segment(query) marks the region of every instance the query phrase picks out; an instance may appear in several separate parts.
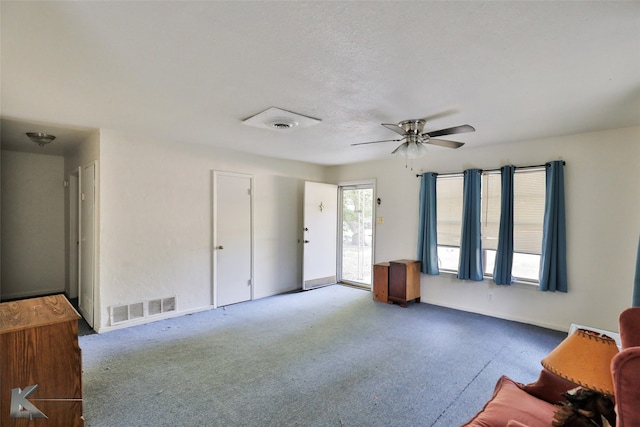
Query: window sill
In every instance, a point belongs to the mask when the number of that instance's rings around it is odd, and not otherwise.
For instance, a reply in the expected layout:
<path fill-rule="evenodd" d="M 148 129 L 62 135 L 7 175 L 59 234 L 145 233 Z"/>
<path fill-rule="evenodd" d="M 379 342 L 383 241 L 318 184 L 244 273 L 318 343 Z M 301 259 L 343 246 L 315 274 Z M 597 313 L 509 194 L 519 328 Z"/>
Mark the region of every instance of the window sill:
<path fill-rule="evenodd" d="M 533 287 L 537 288 L 539 286 L 539 282 L 537 281 L 516 280 L 510 285 L 521 285 L 524 287 Z M 457 271 L 447 270 L 440 270 L 440 276 L 446 276 L 457 279 Z M 484 275 L 483 280 L 493 281 L 493 277 Z M 501 285 L 495 285 L 498 286 L 503 286 Z"/>

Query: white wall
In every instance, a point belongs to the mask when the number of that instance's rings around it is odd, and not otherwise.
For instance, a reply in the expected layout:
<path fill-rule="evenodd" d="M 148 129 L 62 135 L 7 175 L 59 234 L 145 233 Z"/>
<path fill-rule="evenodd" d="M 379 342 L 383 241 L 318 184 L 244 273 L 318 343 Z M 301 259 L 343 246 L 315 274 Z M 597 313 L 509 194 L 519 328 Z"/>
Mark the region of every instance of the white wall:
<path fill-rule="evenodd" d="M 396 159 L 329 168 L 328 177 L 331 182 L 371 178 L 377 178 L 377 195 L 383 202 L 377 209 L 377 217 L 384 217 L 384 223 L 376 226 L 375 261 L 379 262 L 402 258 L 416 258 L 419 180 L 415 174 L 427 171 L 454 172 L 473 167 L 494 168 L 507 164 L 522 166 L 542 164 L 551 160 L 566 160 L 565 177 L 568 246 L 567 251 L 569 293 L 545 293 L 527 285 L 498 286 L 487 280 L 482 282 L 460 281 L 450 275 L 431 276 L 421 275 L 422 301 L 426 302 L 567 331 L 571 322 L 616 331 L 618 313 L 631 304 L 636 252 L 640 223 L 640 128 L 636 127 L 587 134 L 575 135 L 474 149 L 468 145 L 456 151 L 433 150 L 431 154 L 414 162 L 413 171 L 405 168 L 403 160 Z M 493 302 L 486 299 L 489 292 L 493 292 Z"/>
<path fill-rule="evenodd" d="M 109 307 L 173 295 L 177 297 L 177 315 L 210 307 L 212 287 L 211 245 L 212 215 L 211 175 L 213 170 L 220 170 L 254 175 L 255 251 L 255 297 L 262 297 L 300 288 L 302 277 L 301 268 L 302 200 L 304 180 L 323 181 L 325 168 L 304 163 L 271 159 L 187 144 L 166 143 L 139 136 L 103 129 L 100 138 L 100 268 L 99 287 L 100 308 L 96 322 L 99 331 L 109 330 Z"/>
<path fill-rule="evenodd" d="M 71 172 L 76 172 L 78 167 L 87 165 L 99 159 L 100 151 L 100 132 L 96 131 L 85 141 L 79 144 L 71 151 L 65 154 L 65 176 L 68 176 Z"/>
<path fill-rule="evenodd" d="M 2 151 L 1 184 L 2 204 L 2 299 L 18 298 L 65 291 L 65 281 L 64 186 L 64 157 L 8 151 Z"/>

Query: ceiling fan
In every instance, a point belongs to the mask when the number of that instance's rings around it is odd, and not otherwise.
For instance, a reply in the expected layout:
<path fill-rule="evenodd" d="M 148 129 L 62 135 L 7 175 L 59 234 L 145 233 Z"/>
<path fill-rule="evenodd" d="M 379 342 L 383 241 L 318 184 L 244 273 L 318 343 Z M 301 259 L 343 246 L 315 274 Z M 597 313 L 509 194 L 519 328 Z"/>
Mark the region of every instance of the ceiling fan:
<path fill-rule="evenodd" d="M 434 138 L 447 135 L 470 132 L 475 131 L 475 128 L 469 125 L 462 125 L 429 132 L 422 132 L 427 121 L 424 119 L 415 119 L 402 121 L 397 124 L 388 124 L 382 123 L 383 126 L 399 134 L 402 138 L 350 144 L 353 146 L 386 142 L 397 142 L 404 141 L 390 154 L 399 154 L 409 158 L 416 158 L 426 154 L 427 150 L 426 145 L 431 144 L 456 149 L 464 145 L 464 143 Z"/>

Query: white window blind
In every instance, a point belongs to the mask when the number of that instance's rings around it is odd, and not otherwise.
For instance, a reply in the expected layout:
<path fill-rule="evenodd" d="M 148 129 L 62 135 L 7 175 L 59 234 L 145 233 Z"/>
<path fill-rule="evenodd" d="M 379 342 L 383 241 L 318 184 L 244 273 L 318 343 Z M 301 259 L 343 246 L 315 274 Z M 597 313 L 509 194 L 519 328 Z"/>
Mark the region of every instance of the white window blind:
<path fill-rule="evenodd" d="M 546 185 L 545 182 L 545 169 L 540 169 L 516 171 L 514 178 L 514 252 L 530 254 L 541 254 Z"/>
<path fill-rule="evenodd" d="M 437 207 L 437 233 L 438 245 L 460 247 L 462 216 L 463 192 L 463 176 L 454 176 L 438 177 L 436 183 Z"/>
<path fill-rule="evenodd" d="M 499 172 L 483 173 L 482 182 L 482 210 L 481 217 L 482 225 L 481 229 L 482 245 L 483 249 L 488 250 L 497 250 L 500 219 L 501 197 L 501 176 Z"/>
<path fill-rule="evenodd" d="M 514 178 L 514 252 L 530 254 L 541 254 L 542 232 L 544 210 L 545 186 L 545 169 L 516 171 Z M 492 250 L 497 250 L 500 217 L 501 199 L 501 176 L 499 172 L 491 172 L 483 175 L 482 188 L 482 235 L 483 249 Z"/>

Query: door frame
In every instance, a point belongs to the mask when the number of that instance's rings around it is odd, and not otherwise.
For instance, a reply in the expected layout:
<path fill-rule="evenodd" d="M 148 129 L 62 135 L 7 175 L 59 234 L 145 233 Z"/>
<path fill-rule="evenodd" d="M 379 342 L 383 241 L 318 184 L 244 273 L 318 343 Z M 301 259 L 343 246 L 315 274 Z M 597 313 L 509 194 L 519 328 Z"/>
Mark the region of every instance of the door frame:
<path fill-rule="evenodd" d="M 343 221 L 343 207 L 342 191 L 343 187 L 371 186 L 373 191 L 372 202 L 372 219 L 371 258 L 372 280 L 373 282 L 373 265 L 375 261 L 375 251 L 377 208 L 377 197 L 376 178 L 369 179 L 339 182 L 338 184 L 338 238 L 336 242 L 337 246 L 337 279 L 339 283 L 345 283 L 354 286 L 359 286 L 368 289 L 373 289 L 373 283 L 368 287 L 362 285 L 357 282 L 343 280 L 342 273 L 342 267 L 343 255 L 342 251 L 343 233 L 343 229 L 342 225 Z"/>
<path fill-rule="evenodd" d="M 218 301 L 217 292 L 218 288 L 217 267 L 217 257 L 216 252 L 218 233 L 217 196 L 218 176 L 222 175 L 245 178 L 249 178 L 250 188 L 250 282 L 251 280 L 250 300 L 254 300 L 255 290 L 254 268 L 255 266 L 254 253 L 255 255 L 254 247 L 255 243 L 254 234 L 254 222 L 255 218 L 254 213 L 254 176 L 249 174 L 231 172 L 216 170 L 212 170 L 212 227 L 211 243 L 212 273 L 212 287 L 211 304 L 214 309 L 218 307 Z"/>
<path fill-rule="evenodd" d="M 66 290 L 70 299 L 79 298 L 79 275 L 80 271 L 79 262 L 79 234 L 80 230 L 79 223 L 80 220 L 79 215 L 80 211 L 79 200 L 80 189 L 79 184 L 80 166 L 70 172 L 67 179 L 68 198 L 67 211 L 69 220 L 67 240 L 68 239 L 68 259 L 67 268 L 68 274 Z"/>
<path fill-rule="evenodd" d="M 79 310 L 89 325 L 96 330 L 96 320 L 100 322 L 99 311 L 98 285 L 99 277 L 99 215 L 99 162 L 95 160 L 79 167 L 78 172 L 78 236 L 79 240 L 78 253 L 78 302 Z M 82 186 L 84 171 L 89 166 L 94 166 L 94 192 L 93 215 L 93 226 L 91 231 L 93 235 L 93 247 L 91 265 L 93 272 L 91 287 L 92 291 L 92 319 L 87 319 L 85 315 L 80 309 L 82 286 L 82 245 L 81 241 L 82 223 Z"/>

